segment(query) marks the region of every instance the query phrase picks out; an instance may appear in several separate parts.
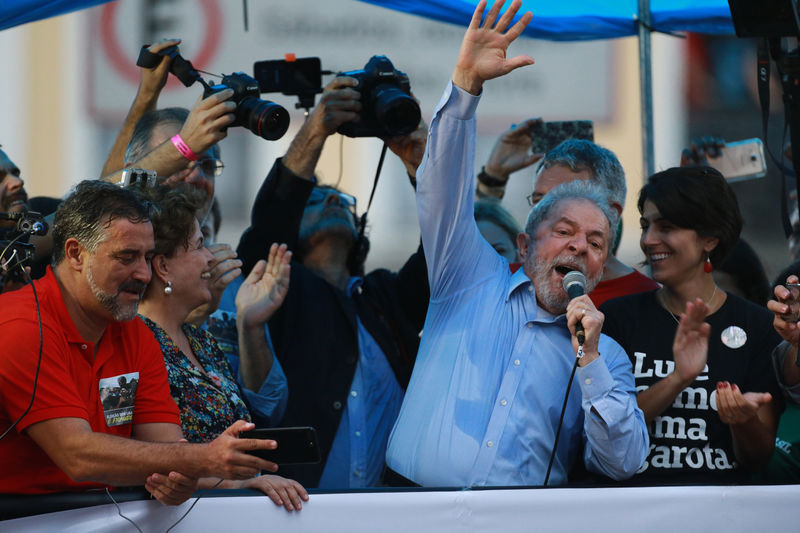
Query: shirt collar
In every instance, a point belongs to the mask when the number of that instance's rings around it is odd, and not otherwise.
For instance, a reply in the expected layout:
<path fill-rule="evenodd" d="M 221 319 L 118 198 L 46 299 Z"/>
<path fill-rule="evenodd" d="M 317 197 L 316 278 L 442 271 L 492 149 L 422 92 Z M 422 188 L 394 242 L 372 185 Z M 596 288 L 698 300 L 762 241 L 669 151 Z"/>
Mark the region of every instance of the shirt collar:
<path fill-rule="evenodd" d="M 364 281 L 363 277 L 358 276 L 354 276 L 349 279 L 346 292 L 351 298 L 356 292 L 360 292 L 360 289 Z"/>
<path fill-rule="evenodd" d="M 531 280 L 521 267 L 511 276 L 506 296 L 506 303 L 515 291 L 519 290 L 523 290 L 522 298 L 527 298 L 529 293 L 530 300 L 525 307 L 528 311 L 526 318 L 527 321 L 550 322 L 562 322 L 566 323 L 566 314 L 552 315 L 538 305 L 535 289 Z"/>

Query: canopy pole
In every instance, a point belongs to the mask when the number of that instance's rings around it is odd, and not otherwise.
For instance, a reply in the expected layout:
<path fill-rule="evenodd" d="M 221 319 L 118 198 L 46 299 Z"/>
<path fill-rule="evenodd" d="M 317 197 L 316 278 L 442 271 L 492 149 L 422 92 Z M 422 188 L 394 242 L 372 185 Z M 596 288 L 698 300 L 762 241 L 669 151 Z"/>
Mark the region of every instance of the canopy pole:
<path fill-rule="evenodd" d="M 650 8 L 650 0 L 638 0 L 638 35 L 640 88 L 642 153 L 643 163 L 642 168 L 648 177 L 653 174 L 655 165 L 654 155 L 654 135 L 652 79 L 651 44 L 651 34 L 652 20 Z"/>

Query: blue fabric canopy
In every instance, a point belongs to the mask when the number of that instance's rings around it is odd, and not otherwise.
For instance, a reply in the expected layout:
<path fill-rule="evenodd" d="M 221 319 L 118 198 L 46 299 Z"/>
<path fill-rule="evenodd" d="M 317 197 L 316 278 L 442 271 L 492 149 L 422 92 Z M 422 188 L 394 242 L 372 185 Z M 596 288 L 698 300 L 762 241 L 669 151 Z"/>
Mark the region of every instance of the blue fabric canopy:
<path fill-rule="evenodd" d="M 525 30 L 524 35 L 535 38 L 560 41 L 601 39 L 636 35 L 637 0 L 523 0 L 522 14 L 528 9 L 535 15 L 532 22 Z M 727 0 L 651 0 L 652 24 L 654 30 L 663 32 L 690 31 L 712 34 L 734 34 Z M 1 0 L 0 5 L 0 30 L 104 3 L 110 0 Z M 360 0 L 364 2 L 437 20 L 464 26 L 468 24 L 478 0 Z"/>
<path fill-rule="evenodd" d="M 638 4 L 637 0 L 523 0 L 519 14 L 530 11 L 534 14 L 532 22 L 522 34 L 534 38 L 561 41 L 603 39 L 636 35 Z M 727 0 L 651 0 L 652 29 L 663 32 L 690 31 L 709 34 L 734 35 L 734 29 Z M 462 26 L 468 25 L 478 0 L 360 0 L 376 5 Z"/>
<path fill-rule="evenodd" d="M 0 5 L 0 30 L 70 12 L 108 2 L 110 0 L 1 0 Z"/>

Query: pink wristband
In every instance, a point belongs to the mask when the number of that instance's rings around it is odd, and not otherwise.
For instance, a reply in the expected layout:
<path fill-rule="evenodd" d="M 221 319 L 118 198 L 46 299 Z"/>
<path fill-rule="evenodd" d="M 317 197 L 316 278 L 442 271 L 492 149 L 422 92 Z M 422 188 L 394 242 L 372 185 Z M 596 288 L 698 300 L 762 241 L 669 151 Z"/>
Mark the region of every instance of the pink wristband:
<path fill-rule="evenodd" d="M 181 154 L 182 156 L 191 161 L 196 161 L 198 157 L 191 149 L 182 139 L 179 134 L 177 134 L 171 138 L 171 141 L 176 148 Z"/>

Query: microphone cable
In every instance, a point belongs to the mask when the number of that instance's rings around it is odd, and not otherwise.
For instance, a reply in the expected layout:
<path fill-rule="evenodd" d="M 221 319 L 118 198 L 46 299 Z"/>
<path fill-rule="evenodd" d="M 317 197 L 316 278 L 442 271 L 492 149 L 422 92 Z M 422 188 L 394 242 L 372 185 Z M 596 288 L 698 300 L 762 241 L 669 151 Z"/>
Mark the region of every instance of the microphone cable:
<path fill-rule="evenodd" d="M 562 427 L 566 408 L 571 388 L 579 361 L 583 355 L 583 349 L 582 342 L 580 342 L 579 346 L 568 382 L 560 415 L 554 442 L 549 461 L 543 485 L 546 487 L 548 483 L 555 457 Z"/>

